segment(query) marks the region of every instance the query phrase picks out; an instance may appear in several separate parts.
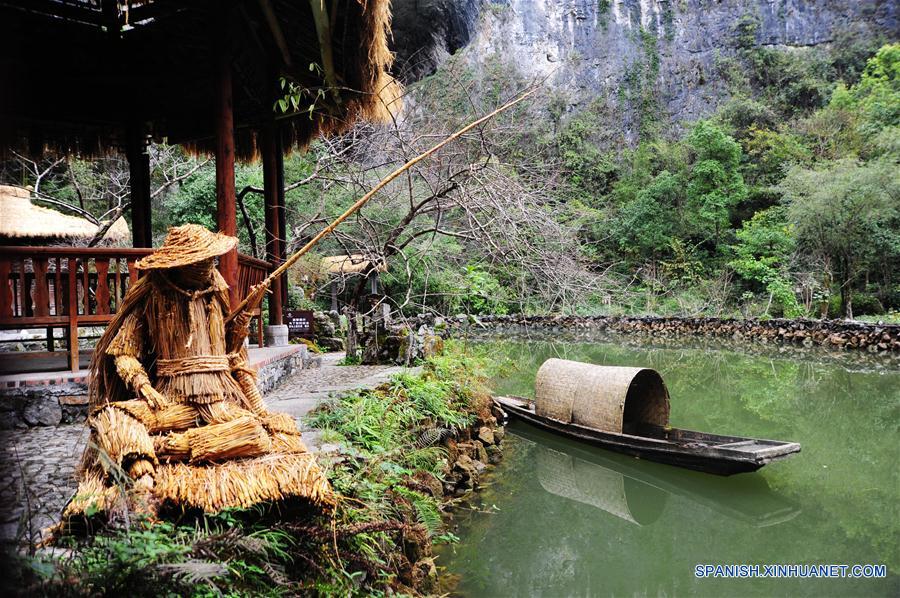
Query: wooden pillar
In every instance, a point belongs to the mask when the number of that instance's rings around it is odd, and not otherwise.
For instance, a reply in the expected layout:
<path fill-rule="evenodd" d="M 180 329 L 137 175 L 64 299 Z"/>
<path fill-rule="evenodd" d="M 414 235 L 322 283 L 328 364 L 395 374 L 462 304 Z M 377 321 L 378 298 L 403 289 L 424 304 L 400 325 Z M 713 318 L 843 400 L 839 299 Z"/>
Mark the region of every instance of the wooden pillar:
<path fill-rule="evenodd" d="M 232 58 L 228 8 L 221 8 L 215 35 L 215 50 L 214 114 L 216 178 L 217 222 L 219 231 L 237 237 L 235 177 L 234 167 L 235 161 L 232 73 L 231 62 Z M 237 249 L 219 257 L 219 270 L 229 286 L 230 304 L 235 305 L 239 302 Z"/>
<path fill-rule="evenodd" d="M 136 123 L 127 128 L 126 153 L 129 164 L 132 226 L 133 246 L 137 248 L 147 248 L 152 247 L 150 179 L 150 169 L 146 138 L 142 127 Z"/>
<path fill-rule="evenodd" d="M 264 189 L 266 256 L 267 261 L 276 266 L 284 259 L 284 254 L 281 230 L 281 220 L 278 213 L 280 202 L 278 167 L 278 144 L 276 140 L 276 126 L 273 120 L 262 128 L 260 139 L 264 180 Z M 280 276 L 273 281 L 269 298 L 269 325 L 283 325 L 283 304 L 282 289 L 284 276 Z"/>
<path fill-rule="evenodd" d="M 278 201 L 276 212 L 279 224 L 278 263 L 281 263 L 286 257 L 285 253 L 287 244 L 286 203 L 285 194 L 284 165 L 284 150 L 280 133 L 276 129 L 275 134 L 276 166 Z M 282 305 L 288 305 L 288 285 L 285 283 L 281 283 L 280 290 Z"/>

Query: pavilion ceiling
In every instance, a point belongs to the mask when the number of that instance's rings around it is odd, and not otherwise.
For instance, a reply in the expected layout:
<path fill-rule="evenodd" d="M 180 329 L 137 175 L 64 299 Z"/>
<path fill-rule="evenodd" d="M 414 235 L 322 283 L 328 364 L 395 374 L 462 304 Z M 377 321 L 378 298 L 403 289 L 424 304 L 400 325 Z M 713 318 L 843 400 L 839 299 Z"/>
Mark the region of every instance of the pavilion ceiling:
<path fill-rule="evenodd" d="M 231 56 L 237 155 L 246 159 L 256 153 L 256 131 L 272 114 L 279 76 L 288 78 L 316 97 L 312 116 L 307 110 L 279 116 L 286 144 L 305 144 L 316 134 L 342 130 L 358 116 L 376 116 L 385 110 L 378 93 L 392 85 L 387 72 L 391 58 L 387 48 L 389 17 L 386 0 L 331 0 L 323 3 L 328 44 L 321 44 L 322 31 L 309 1 L 237 0 L 230 2 L 147 0 L 127 2 L 111 0 L 0 0 L 0 154 L 13 149 L 34 155 L 48 149 L 89 155 L 122 148 L 127 127 L 138 125 L 154 139 L 185 144 L 202 151 L 212 148 L 215 65 L 222 52 Z"/>

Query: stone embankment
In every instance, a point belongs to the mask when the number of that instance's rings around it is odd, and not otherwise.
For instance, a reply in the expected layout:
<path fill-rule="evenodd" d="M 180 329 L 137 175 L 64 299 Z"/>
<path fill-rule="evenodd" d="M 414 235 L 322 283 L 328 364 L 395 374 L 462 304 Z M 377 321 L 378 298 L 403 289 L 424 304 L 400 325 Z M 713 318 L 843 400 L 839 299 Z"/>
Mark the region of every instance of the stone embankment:
<path fill-rule="evenodd" d="M 579 330 L 609 331 L 665 338 L 692 336 L 727 338 L 739 341 L 806 346 L 822 346 L 834 349 L 846 349 L 863 350 L 874 353 L 900 353 L 900 324 L 874 324 L 839 320 L 781 319 L 762 320 L 746 319 L 644 317 L 524 315 L 472 316 L 460 315 L 446 318 L 426 314 L 416 317 L 415 324 L 458 332 L 463 329 L 474 331 L 513 333 L 537 329 L 558 331 Z"/>
<path fill-rule="evenodd" d="M 446 498 L 457 498 L 479 487 L 479 479 L 489 465 L 496 465 L 502 458 L 501 442 L 506 431 L 499 423 L 494 415 L 483 419 L 479 418 L 471 428 L 462 430 L 456 438 L 449 438 L 443 443 L 448 452 L 449 471 L 445 473 L 443 483 L 443 493 Z"/>

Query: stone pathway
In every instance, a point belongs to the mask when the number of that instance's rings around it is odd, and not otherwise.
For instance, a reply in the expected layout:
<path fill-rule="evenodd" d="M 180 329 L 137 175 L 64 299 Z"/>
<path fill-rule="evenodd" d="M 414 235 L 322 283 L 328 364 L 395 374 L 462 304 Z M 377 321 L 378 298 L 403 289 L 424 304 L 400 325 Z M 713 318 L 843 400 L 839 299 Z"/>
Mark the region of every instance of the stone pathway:
<path fill-rule="evenodd" d="M 53 523 L 76 488 L 75 469 L 88 437 L 86 426 L 80 424 L 52 427 L 39 427 L 22 430 L 0 430 L 0 445 L 3 451 L 0 460 L 0 543 L 41 540 L 40 531 Z M 287 378 L 265 397 L 267 405 L 271 410 L 289 413 L 297 418 L 304 432 L 304 440 L 310 450 L 317 451 L 320 443 L 318 431 L 305 427 L 301 418 L 331 395 L 379 385 L 404 368 L 393 366 L 337 366 L 344 354 L 333 353 L 321 356 L 321 367 L 301 370 Z"/>
<path fill-rule="evenodd" d="M 303 433 L 304 442 L 312 452 L 320 449 L 320 432 L 303 424 L 303 417 L 330 396 L 343 394 L 355 390 L 375 387 L 387 381 L 391 375 L 404 371 L 417 372 L 420 368 L 405 368 L 398 366 L 338 366 L 337 364 L 343 357 L 343 353 L 330 353 L 323 356 L 320 368 L 301 371 L 299 375 L 290 377 L 265 397 L 267 407 L 273 411 L 289 413 L 296 418 Z"/>

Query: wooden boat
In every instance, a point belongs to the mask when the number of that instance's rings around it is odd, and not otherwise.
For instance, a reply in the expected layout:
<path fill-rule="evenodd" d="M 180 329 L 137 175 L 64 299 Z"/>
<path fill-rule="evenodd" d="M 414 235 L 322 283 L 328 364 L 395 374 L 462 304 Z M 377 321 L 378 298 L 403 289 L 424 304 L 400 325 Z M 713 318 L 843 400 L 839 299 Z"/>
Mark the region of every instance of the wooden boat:
<path fill-rule="evenodd" d="M 719 475 L 729 475 L 757 470 L 768 463 L 799 452 L 801 447 L 798 443 L 705 433 L 668 427 L 670 397 L 661 376 L 653 369 L 600 366 L 558 359 L 548 359 L 537 373 L 535 398 L 534 402 L 518 397 L 494 397 L 495 404 L 508 415 L 562 436 L 635 457 Z"/>

